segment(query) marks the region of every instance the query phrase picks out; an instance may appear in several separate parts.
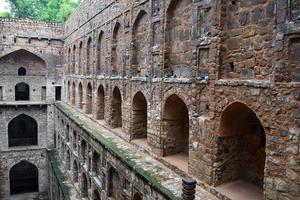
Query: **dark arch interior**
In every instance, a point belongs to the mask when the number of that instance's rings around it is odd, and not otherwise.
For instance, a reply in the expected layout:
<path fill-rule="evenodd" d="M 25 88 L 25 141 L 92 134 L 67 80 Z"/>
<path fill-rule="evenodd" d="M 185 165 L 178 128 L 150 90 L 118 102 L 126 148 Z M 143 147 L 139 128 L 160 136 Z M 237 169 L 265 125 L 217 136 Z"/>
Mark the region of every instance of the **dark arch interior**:
<path fill-rule="evenodd" d="M 108 196 L 112 198 L 113 199 L 119 199 L 120 197 L 121 190 L 120 183 L 120 179 L 118 173 L 114 170 L 116 169 L 111 168 L 109 171 L 109 181 Z"/>
<path fill-rule="evenodd" d="M 86 112 L 87 114 L 91 114 L 92 112 L 92 87 L 90 83 L 89 83 L 87 87 L 87 92 L 86 96 L 87 94 L 86 99 L 87 97 L 86 102 Z"/>
<path fill-rule="evenodd" d="M 26 69 L 24 67 L 20 67 L 18 70 L 18 76 L 26 76 Z"/>
<path fill-rule="evenodd" d="M 113 92 L 112 110 L 112 119 L 113 125 L 112 123 L 113 128 L 122 127 L 122 120 L 121 101 L 121 94 L 119 89 L 117 88 L 115 88 Z"/>
<path fill-rule="evenodd" d="M 78 90 L 79 95 L 78 93 L 79 99 L 79 108 L 82 109 L 83 107 L 83 102 L 82 104 L 83 98 L 83 92 L 82 85 L 80 82 Z"/>
<path fill-rule="evenodd" d="M 24 114 L 22 114 L 15 118 L 9 123 L 8 128 L 8 135 L 9 147 L 20 146 L 24 146 L 37 145 L 38 143 L 38 126 L 36 121 L 32 118 Z"/>
<path fill-rule="evenodd" d="M 133 136 L 132 134 L 133 139 L 143 138 L 147 138 L 147 101 L 144 95 L 140 92 L 139 92 L 134 96 L 133 101 L 133 105 L 132 109 L 133 113 L 133 123 L 135 128 L 132 131 Z"/>
<path fill-rule="evenodd" d="M 100 195 L 98 190 L 94 190 L 93 195 L 93 200 L 100 200 L 100 198 L 101 200 Z"/>
<path fill-rule="evenodd" d="M 133 200 L 142 200 L 142 198 L 140 194 L 138 193 L 137 192 L 134 196 Z"/>
<path fill-rule="evenodd" d="M 265 158 L 265 133 L 262 125 L 254 112 L 244 104 L 237 102 L 228 106 L 222 113 L 220 125 L 220 136 L 217 142 L 218 144 L 217 161 L 219 164 L 216 170 L 217 184 L 233 181 L 241 179 L 261 187 L 263 186 Z"/>
<path fill-rule="evenodd" d="M 94 175 L 99 175 L 100 171 L 100 165 L 101 167 L 100 163 L 101 165 L 100 161 L 101 163 L 100 159 L 100 155 L 96 152 L 93 153 L 92 166 L 92 171 L 96 174 Z"/>
<path fill-rule="evenodd" d="M 192 10 L 190 6 L 192 4 L 192 0 L 172 0 L 167 10 L 166 17 L 166 27 L 165 38 L 167 45 L 165 57 L 166 59 L 165 68 L 169 70 L 164 71 L 168 76 L 172 75 L 183 76 L 187 76 L 176 72 L 179 69 L 185 66 L 186 67 L 190 64 L 188 63 L 192 56 L 191 51 L 186 51 L 188 50 L 183 51 L 180 49 L 185 49 L 189 46 L 191 38 L 192 33 L 192 22 L 191 18 L 192 14 Z"/>
<path fill-rule="evenodd" d="M 93 62 L 92 57 L 92 47 L 93 49 L 92 44 L 92 38 L 89 38 L 87 44 L 87 73 L 90 73 L 91 72 L 92 64 L 92 60 Z"/>
<path fill-rule="evenodd" d="M 82 174 L 81 189 L 82 198 L 83 197 L 88 197 L 88 183 L 87 178 L 85 174 Z"/>
<path fill-rule="evenodd" d="M 97 72 L 95 73 L 99 74 L 101 73 L 101 69 L 103 61 L 102 58 L 103 57 L 102 53 L 103 55 L 102 48 L 103 37 L 103 33 L 102 30 L 98 37 L 97 46 Z"/>
<path fill-rule="evenodd" d="M 71 102 L 71 86 L 69 81 L 68 80 L 67 89 L 68 91 L 67 96 L 67 100 L 70 104 Z"/>
<path fill-rule="evenodd" d="M 67 170 L 70 170 L 71 168 L 70 162 L 70 158 L 71 156 L 69 151 L 67 151 L 66 164 Z"/>
<path fill-rule="evenodd" d="M 72 67 L 70 71 L 72 73 L 76 72 L 75 71 L 75 67 L 76 55 L 76 47 L 74 44 L 73 49 L 72 55 L 73 53 L 72 58 L 72 66 L 70 67 Z"/>
<path fill-rule="evenodd" d="M 163 120 L 162 124 L 164 133 L 167 140 L 163 141 L 165 142 L 164 156 L 177 154 L 182 153 L 188 155 L 189 143 L 189 123 L 188 110 L 185 104 L 181 98 L 176 95 L 171 95 L 167 100 L 164 107 L 163 116 Z"/>
<path fill-rule="evenodd" d="M 29 85 L 25 83 L 21 82 L 23 83 L 18 83 L 15 87 L 15 100 L 18 101 L 28 101 L 30 97 L 30 92 Z"/>
<path fill-rule="evenodd" d="M 73 83 L 72 86 L 72 94 L 71 98 L 72 102 L 72 105 L 75 105 L 76 96 L 75 91 L 75 83 Z"/>
<path fill-rule="evenodd" d="M 97 93 L 97 119 L 104 119 L 105 105 L 105 101 L 104 90 L 103 86 L 99 86 Z"/>
<path fill-rule="evenodd" d="M 78 64 L 78 69 L 79 67 L 78 72 L 80 74 L 82 74 L 82 51 L 83 47 L 82 49 L 83 44 L 81 40 L 79 47 L 79 51 Z"/>
<path fill-rule="evenodd" d="M 117 63 L 118 55 L 118 48 L 119 42 L 118 40 L 120 36 L 119 35 L 121 30 L 120 25 L 121 24 L 117 23 L 116 24 L 113 31 L 113 39 L 112 44 L 113 42 L 112 49 L 112 63 L 111 61 L 112 67 L 112 75 L 114 75 L 118 72 L 116 70 L 118 62 Z"/>
<path fill-rule="evenodd" d="M 74 161 L 73 164 L 73 181 L 76 183 L 78 183 L 78 166 L 76 161 Z"/>
<path fill-rule="evenodd" d="M 145 56 L 147 56 L 143 53 L 146 53 L 144 47 L 146 46 L 147 42 L 146 43 L 147 38 L 147 34 L 148 32 L 147 28 L 148 22 L 148 17 L 146 12 L 145 11 L 141 11 L 138 15 L 135 22 L 134 21 L 132 37 L 133 37 L 134 48 L 132 62 L 133 68 L 140 71 L 142 69 L 138 69 L 141 67 L 145 67 L 143 61 L 145 60 Z M 133 75 L 135 75 L 135 72 L 133 72 Z"/>
<path fill-rule="evenodd" d="M 31 192 L 38 192 L 38 170 L 36 166 L 26 161 L 21 161 L 21 162 L 15 165 L 11 168 L 9 176 L 10 176 L 10 194 L 15 194 Z"/>
<path fill-rule="evenodd" d="M 86 161 L 86 150 L 87 146 L 85 141 L 83 140 L 82 140 L 80 148 L 81 148 L 81 152 L 80 150 L 81 154 L 82 155 L 80 155 L 83 162 L 85 163 Z"/>

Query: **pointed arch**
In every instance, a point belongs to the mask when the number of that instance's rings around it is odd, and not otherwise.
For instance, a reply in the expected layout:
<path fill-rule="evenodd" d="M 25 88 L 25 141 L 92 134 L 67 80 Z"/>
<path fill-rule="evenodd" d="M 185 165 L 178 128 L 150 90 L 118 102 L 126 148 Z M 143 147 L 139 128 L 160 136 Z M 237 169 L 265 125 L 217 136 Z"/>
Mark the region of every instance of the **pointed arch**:
<path fill-rule="evenodd" d="M 105 109 L 105 96 L 104 89 L 103 85 L 101 85 L 98 87 L 97 94 L 97 114 L 96 118 L 99 119 L 104 119 Z"/>
<path fill-rule="evenodd" d="M 27 115 L 23 114 L 21 114 L 10 121 L 8 125 L 8 145 L 9 147 L 20 146 L 26 146 L 37 145 L 38 143 L 38 125 L 37 121 L 33 118 Z"/>
<path fill-rule="evenodd" d="M 142 200 L 142 196 L 137 192 L 137 194 L 136 192 L 133 198 L 133 200 Z"/>
<path fill-rule="evenodd" d="M 112 166 L 109 170 L 108 179 L 108 196 L 114 199 L 119 199 L 121 191 L 120 184 L 120 178 L 118 173 Z"/>
<path fill-rule="evenodd" d="M 45 76 L 47 73 L 47 64 L 45 60 L 40 56 L 27 50 L 23 49 L 19 49 L 9 53 L 5 55 L 0 58 L 0 67 L 7 70 L 4 70 L 0 71 L 0 74 L 9 74 L 9 75 L 13 74 L 21 76 L 18 73 L 20 68 L 22 67 L 26 69 L 26 75 L 30 75 L 28 76 L 34 75 Z"/>
<path fill-rule="evenodd" d="M 85 99 L 86 103 L 85 105 L 86 107 L 86 114 L 92 114 L 92 110 L 93 96 L 93 91 L 91 83 L 90 82 L 87 84 L 86 91 L 86 101 Z"/>
<path fill-rule="evenodd" d="M 82 63 L 83 57 L 83 52 L 82 54 L 83 50 L 83 43 L 84 42 L 80 41 L 79 48 L 78 63 L 78 73 L 81 74 L 82 74 L 83 62 Z"/>
<path fill-rule="evenodd" d="M 82 173 L 81 180 L 81 196 L 84 198 L 88 197 L 88 179 L 86 174 L 84 173 Z"/>
<path fill-rule="evenodd" d="M 80 157 L 84 164 L 85 162 L 86 164 L 86 151 L 87 145 L 85 141 L 83 140 L 82 139 L 80 146 Z"/>
<path fill-rule="evenodd" d="M 96 73 L 97 75 L 101 74 L 101 71 L 102 73 L 104 66 L 105 56 L 104 39 L 104 32 L 102 31 L 100 31 L 97 42 L 97 68 Z"/>
<path fill-rule="evenodd" d="M 66 169 L 69 170 L 71 169 L 71 155 L 69 150 L 67 150 L 66 159 Z"/>
<path fill-rule="evenodd" d="M 180 154 L 188 155 L 189 151 L 189 122 L 188 109 L 184 101 L 176 94 L 173 94 L 167 98 L 164 105 L 163 111 L 163 115 L 162 128 L 165 132 L 167 139 L 165 142 L 164 156 L 172 155 L 182 153 Z"/>
<path fill-rule="evenodd" d="M 67 102 L 70 103 L 71 101 L 71 85 L 69 79 L 67 82 Z"/>
<path fill-rule="evenodd" d="M 86 70 L 87 74 L 91 74 L 93 67 L 93 50 L 92 39 L 93 38 L 89 37 L 87 43 L 87 59 Z"/>
<path fill-rule="evenodd" d="M 76 183 L 78 183 L 78 176 L 79 170 L 78 165 L 76 160 L 74 160 L 73 163 L 73 170 L 72 168 L 73 176 L 73 181 Z"/>
<path fill-rule="evenodd" d="M 68 49 L 68 53 L 67 62 L 66 71 L 65 71 L 67 74 L 70 73 L 70 69 L 72 64 L 72 61 L 71 48 Z"/>
<path fill-rule="evenodd" d="M 192 29 L 193 25 L 192 18 L 192 10 L 191 6 L 192 4 L 192 0 L 172 0 L 167 10 L 165 34 L 166 42 L 166 62 L 165 66 L 166 68 L 165 73 L 173 75 L 177 77 L 190 77 L 193 70 L 190 69 L 191 65 L 192 55 L 192 49 L 187 47 L 192 46 Z M 186 73 L 182 74 L 182 68 L 185 69 Z"/>
<path fill-rule="evenodd" d="M 113 91 L 113 95 L 112 102 L 111 106 L 113 107 L 111 109 L 112 113 L 112 127 L 115 128 L 122 127 L 122 102 L 121 93 L 118 87 L 115 87 Z"/>
<path fill-rule="evenodd" d="M 39 180 L 38 168 L 33 164 L 27 161 L 23 160 L 12 167 L 9 172 L 10 190 L 10 194 L 17 194 L 31 192 L 38 192 L 39 190 Z"/>
<path fill-rule="evenodd" d="M 101 200 L 101 198 L 99 197 L 101 197 L 100 193 L 96 188 L 93 193 L 93 200 Z"/>
<path fill-rule="evenodd" d="M 78 99 L 79 97 L 78 101 L 79 109 L 83 109 L 83 89 L 82 84 L 80 81 L 78 88 Z"/>
<path fill-rule="evenodd" d="M 118 22 L 117 22 L 113 30 L 112 41 L 112 54 L 111 63 L 112 67 L 111 71 L 112 75 L 117 75 L 120 73 L 119 68 L 120 63 L 121 49 L 121 43 L 122 33 L 121 24 Z"/>
<path fill-rule="evenodd" d="M 136 139 L 147 138 L 147 101 L 144 95 L 140 90 L 139 92 L 138 92 L 134 95 L 132 105 L 132 122 L 134 125 L 134 127 L 140 127 L 137 129 L 138 128 L 133 128 L 132 131 L 132 139 Z"/>
<path fill-rule="evenodd" d="M 100 171 L 101 161 L 100 155 L 99 153 L 95 151 L 93 154 L 92 161 L 92 171 L 96 176 L 100 175 Z"/>
<path fill-rule="evenodd" d="M 74 43 L 73 47 L 72 58 L 72 63 L 70 73 L 72 74 L 73 73 L 74 74 L 75 73 L 75 69 L 76 55 L 76 46 Z"/>
<path fill-rule="evenodd" d="M 77 133 L 74 129 L 72 139 L 73 146 L 72 144 L 73 148 L 73 151 L 77 151 Z"/>
<path fill-rule="evenodd" d="M 133 43 L 133 53 L 132 68 L 131 70 L 132 76 L 145 76 L 146 74 L 146 69 L 147 69 L 149 65 L 147 52 L 149 52 L 150 46 L 149 36 L 150 30 L 149 32 L 150 26 L 150 21 L 149 17 L 145 11 L 141 10 L 137 16 L 137 17 L 133 25 L 132 35 Z"/>
<path fill-rule="evenodd" d="M 75 94 L 76 89 L 75 82 L 73 82 L 72 86 L 72 90 L 71 97 L 72 105 L 74 105 L 75 107 L 76 93 Z"/>
<path fill-rule="evenodd" d="M 233 102 L 224 109 L 221 115 L 219 131 L 219 136 L 217 145 L 216 160 L 219 163 L 225 163 L 222 165 L 217 165 L 213 175 L 216 177 L 216 185 L 241 179 L 262 188 L 263 186 L 265 162 L 266 155 L 265 152 L 266 141 L 265 130 L 255 112 L 245 104 L 241 102 Z"/>

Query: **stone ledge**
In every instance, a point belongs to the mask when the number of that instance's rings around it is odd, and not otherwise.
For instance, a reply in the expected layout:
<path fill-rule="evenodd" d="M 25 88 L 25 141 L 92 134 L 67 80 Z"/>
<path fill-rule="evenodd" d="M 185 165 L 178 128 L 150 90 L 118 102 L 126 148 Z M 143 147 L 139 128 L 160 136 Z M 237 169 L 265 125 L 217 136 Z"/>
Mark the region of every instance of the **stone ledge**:
<path fill-rule="evenodd" d="M 53 26 L 57 26 L 59 28 L 63 28 L 63 25 L 65 24 L 62 23 L 48 22 L 35 20 L 27 19 L 10 18 L 4 18 L 0 17 L 0 22 L 13 22 L 22 23 L 35 24 L 44 25 Z"/>
<path fill-rule="evenodd" d="M 44 106 L 51 105 L 52 103 L 45 101 L 0 101 L 0 106 Z"/>
<path fill-rule="evenodd" d="M 220 79 L 215 81 L 215 85 L 233 86 L 248 86 L 260 88 L 269 88 L 273 87 L 273 85 L 270 81 L 266 81 L 248 80 L 236 80 L 224 79 Z"/>
<path fill-rule="evenodd" d="M 102 145 L 109 151 L 115 155 L 127 166 L 134 172 L 150 184 L 150 185 L 164 196 L 172 200 L 181 199 L 181 197 L 175 195 L 174 192 L 164 187 L 161 181 L 162 177 L 156 176 L 155 171 L 151 171 L 149 168 L 146 172 L 142 167 L 137 164 L 137 158 L 134 158 L 133 155 L 127 154 L 124 149 L 119 148 L 118 144 L 104 137 L 98 130 L 94 129 L 76 116 L 75 117 L 75 112 L 68 108 L 67 104 L 61 103 L 55 103 L 56 107 L 67 116 L 70 120 L 76 124 L 81 128 L 93 139 L 98 142 Z M 156 168 L 153 170 L 157 170 Z"/>
<path fill-rule="evenodd" d="M 65 185 L 66 177 L 62 171 L 60 170 L 59 165 L 59 161 L 58 161 L 56 152 L 53 150 L 49 150 L 51 151 L 47 151 L 47 154 L 51 169 L 52 169 L 54 175 L 57 179 L 57 180 L 62 192 L 63 192 L 64 199 L 68 200 L 72 200 L 70 198 L 69 192 L 69 188 Z"/>

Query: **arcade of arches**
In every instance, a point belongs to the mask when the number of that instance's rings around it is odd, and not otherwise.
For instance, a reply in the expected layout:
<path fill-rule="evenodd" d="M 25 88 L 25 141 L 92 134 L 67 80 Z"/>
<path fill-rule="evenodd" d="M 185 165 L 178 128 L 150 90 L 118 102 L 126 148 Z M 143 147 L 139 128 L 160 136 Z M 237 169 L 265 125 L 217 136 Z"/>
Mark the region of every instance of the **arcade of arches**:
<path fill-rule="evenodd" d="M 265 158 L 266 136 L 263 126 L 253 110 L 250 109 L 245 103 L 235 102 L 226 107 L 222 112 L 220 120 L 219 131 L 219 135 L 217 141 L 217 150 L 215 160 L 215 168 L 213 172 L 214 182 L 216 186 L 226 183 L 241 180 L 263 189 Z M 161 136 L 163 140 L 163 146 L 162 155 L 164 160 L 186 172 L 188 171 L 188 166 L 190 143 L 190 115 L 188 110 L 188 106 L 183 99 L 176 94 L 173 94 L 167 97 L 163 105 L 162 104 Z M 93 92 L 89 82 L 88 84 L 86 94 L 95 95 L 95 97 L 87 95 L 83 102 L 91 102 L 92 98 L 97 104 L 89 109 L 89 113 L 95 113 L 93 118 L 98 119 L 103 119 L 107 122 L 109 121 L 105 116 L 106 106 L 110 105 L 112 120 L 111 127 L 114 128 L 122 127 L 122 122 L 124 115 L 122 109 L 122 94 L 118 87 L 114 87 L 110 98 L 108 92 L 105 92 L 102 84 Z M 148 120 L 148 102 L 143 92 L 139 91 L 132 96 L 131 115 L 131 123 L 134 125 L 130 136 L 131 140 L 145 139 L 147 142 L 149 121 Z M 93 162 L 92 171 L 97 174 L 96 170 L 99 163 L 99 153 L 93 155 Z M 117 181 L 118 177 L 114 175 L 115 171 L 111 171 L 110 179 L 112 180 L 111 187 L 113 191 L 119 189 L 112 183 Z M 86 143 L 83 141 L 81 145 L 81 158 L 86 161 L 85 155 Z M 83 84 L 79 83 L 78 92 Z M 111 103 L 105 101 L 105 99 L 111 99 Z M 115 193 L 111 192 L 112 196 Z"/>
<path fill-rule="evenodd" d="M 60 24 L 18 19 L 0 19 L 0 182 L 0 199 L 10 199 L 30 193 L 47 196 L 51 200 L 64 200 L 69 194 L 72 200 L 84 199 L 139 200 L 153 199 L 158 200 L 179 199 L 183 191 L 182 179 L 189 177 L 197 180 L 195 191 L 196 199 L 207 200 L 231 199 L 236 200 L 294 200 L 300 197 L 300 53 L 300 0 L 242 0 L 238 1 L 192 0 L 84 0 L 64 24 Z"/>

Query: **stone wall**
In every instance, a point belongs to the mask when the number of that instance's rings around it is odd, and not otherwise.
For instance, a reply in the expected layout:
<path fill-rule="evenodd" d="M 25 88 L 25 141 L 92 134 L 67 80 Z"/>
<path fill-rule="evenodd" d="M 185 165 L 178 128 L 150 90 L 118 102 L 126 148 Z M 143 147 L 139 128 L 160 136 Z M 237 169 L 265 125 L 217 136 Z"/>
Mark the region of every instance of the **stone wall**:
<path fill-rule="evenodd" d="M 25 160 L 35 165 L 38 169 L 39 177 L 38 182 L 39 180 L 39 195 L 44 197 L 45 199 L 48 195 L 48 189 L 49 183 L 47 167 L 47 153 L 45 149 L 31 149 L 33 150 L 28 150 L 26 151 L 22 150 L 18 150 L 5 152 L 1 151 L 0 156 L 2 163 L 1 161 L 2 171 L 1 176 L 3 179 L 3 181 L 0 187 L 1 193 L 1 197 L 4 199 L 10 199 L 10 182 L 9 173 L 12 167 L 20 162 Z"/>
<path fill-rule="evenodd" d="M 55 109 L 56 139 L 56 147 L 60 160 L 66 172 L 65 174 L 74 185 L 72 187 L 70 183 L 70 188 L 74 187 L 78 195 L 74 199 L 79 197 L 83 198 L 104 199 L 133 199 L 134 195 L 142 193 L 143 199 L 155 199 L 159 200 L 168 199 L 164 194 L 156 190 L 154 185 L 146 181 L 144 177 L 145 175 L 138 172 L 130 166 L 126 162 L 122 161 L 125 157 L 119 157 L 122 153 L 120 154 L 113 151 L 113 147 L 108 143 L 103 143 L 96 139 L 91 137 L 92 132 L 88 132 L 81 127 L 84 124 L 81 124 L 77 121 L 68 117 L 71 113 L 65 112 L 58 107 Z M 53 182 L 52 187 L 57 183 Z M 55 195 L 53 192 L 51 195 Z"/>
<path fill-rule="evenodd" d="M 87 84 L 92 84 L 93 104 L 92 113 L 95 118 L 100 105 L 104 105 L 104 122 L 115 129 L 114 116 L 116 112 L 113 99 L 115 87 L 120 90 L 121 96 L 122 138 L 129 142 L 135 138 L 133 134 L 135 129 L 133 99 L 138 92 L 142 92 L 147 102 L 147 141 L 151 153 L 160 158 L 171 152 L 175 141 L 184 141 L 184 137 L 178 138 L 166 135 L 164 129 L 172 130 L 176 124 L 165 125 L 164 116 L 169 97 L 175 94 L 183 101 L 188 113 L 189 142 L 185 146 L 188 150 L 188 174 L 207 184 L 219 185 L 219 154 L 225 145 L 218 142 L 227 138 L 222 133 L 221 119 L 225 109 L 234 103 L 240 103 L 252 111 L 257 118 L 265 133 L 265 158 L 264 177 L 259 170 L 251 170 L 251 177 L 257 180 L 264 180 L 264 184 L 258 183 L 264 190 L 264 199 L 293 199 L 299 196 L 299 142 L 299 125 L 298 64 L 299 22 L 295 17 L 299 6 L 294 2 L 271 0 L 258 2 L 253 0 L 229 1 L 216 0 L 198 1 L 181 0 L 149 1 L 129 1 L 84 1 L 66 23 L 66 36 L 64 52 L 70 52 L 74 64 L 65 59 L 64 74 L 65 102 L 70 95 L 68 85 L 75 85 L 76 107 L 87 102 Z M 87 41 L 91 37 L 94 48 L 91 66 L 87 66 Z M 104 88 L 105 104 L 96 104 L 98 87 Z M 92 74 L 79 73 L 78 68 L 86 69 L 87 67 L 95 69 Z M 96 74 L 96 65 L 103 62 L 103 72 Z M 82 41 L 83 46 L 80 54 L 73 50 L 75 45 L 77 50 Z M 245 117 L 241 123 L 252 130 Z M 229 176 L 235 177 L 235 170 L 230 170 Z M 83 89 L 83 96 L 79 98 L 77 94 L 81 94 L 80 85 Z M 101 45 L 96 41 L 101 35 Z M 243 166 L 234 161 L 233 165 Z M 236 113 L 244 113 L 243 108 Z M 251 134 L 251 131 L 246 131 L 245 135 Z M 174 106 L 175 111 L 180 108 Z M 228 151 L 229 157 L 233 156 Z M 70 70 L 71 66 L 76 70 Z"/>
<path fill-rule="evenodd" d="M 11 168 L 22 161 L 27 162 L 38 168 L 38 197 L 47 199 L 49 182 L 47 166 L 46 149 L 54 147 L 54 112 L 52 103 L 56 101 L 56 92 L 57 88 L 62 86 L 61 81 L 62 76 L 63 42 L 64 29 L 62 25 L 53 23 L 40 22 L 29 20 L 6 19 L 0 18 L 0 65 L 1 69 L 0 86 L 0 93 L 1 99 L 0 103 L 1 145 L 0 149 L 1 163 L 1 170 L 0 175 L 3 179 L 0 190 L 1 199 L 10 199 L 10 179 L 9 174 Z M 9 146 L 9 123 L 20 116 L 24 116 L 36 122 L 37 130 L 37 137 L 33 140 L 37 140 L 37 144 L 31 145 L 26 144 L 15 146 Z M 16 101 L 17 91 L 24 92 L 23 88 L 17 89 L 18 84 L 28 84 L 28 89 L 27 93 L 30 99 L 23 101 Z M 23 130 L 17 130 L 18 133 L 27 131 L 28 126 L 24 125 L 24 121 L 18 124 Z M 26 138 L 19 138 L 19 140 L 26 140 Z"/>
<path fill-rule="evenodd" d="M 5 85 L 10 81 L 14 82 L 23 80 L 22 77 L 17 77 L 17 70 L 19 67 L 23 67 L 27 69 L 27 77 L 23 77 L 25 82 L 31 80 L 36 82 L 29 85 L 36 88 L 37 96 L 41 94 L 40 89 L 41 86 L 46 86 L 48 101 L 55 101 L 55 86 L 61 86 L 63 55 L 63 50 L 62 52 L 64 30 L 61 24 L 41 22 L 29 20 L 5 19 L 1 18 L 0 21 L 0 49 L 1 67 L 6 69 L 1 71 L 3 80 L 0 84 L 3 88 L 5 94 L 9 94 L 12 89 L 8 89 L 13 85 Z M 6 101 L 10 101 L 9 97 L 8 99 L 3 99 Z M 16 59 L 22 59 L 22 62 Z M 38 101 L 39 97 L 34 101 Z"/>

